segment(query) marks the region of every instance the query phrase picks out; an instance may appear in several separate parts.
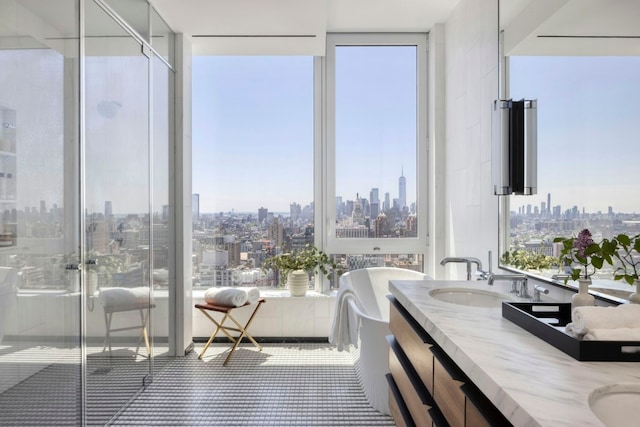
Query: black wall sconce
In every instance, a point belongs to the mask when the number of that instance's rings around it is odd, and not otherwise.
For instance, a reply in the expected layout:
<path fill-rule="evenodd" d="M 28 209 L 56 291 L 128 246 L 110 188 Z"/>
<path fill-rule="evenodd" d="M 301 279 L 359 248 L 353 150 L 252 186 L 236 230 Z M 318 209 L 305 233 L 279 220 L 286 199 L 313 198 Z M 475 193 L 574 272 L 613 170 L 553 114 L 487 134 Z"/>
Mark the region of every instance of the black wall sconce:
<path fill-rule="evenodd" d="M 492 108 L 492 166 L 494 195 L 533 195 L 537 193 L 537 100 L 522 100 L 516 101 L 511 100 L 494 100 Z"/>

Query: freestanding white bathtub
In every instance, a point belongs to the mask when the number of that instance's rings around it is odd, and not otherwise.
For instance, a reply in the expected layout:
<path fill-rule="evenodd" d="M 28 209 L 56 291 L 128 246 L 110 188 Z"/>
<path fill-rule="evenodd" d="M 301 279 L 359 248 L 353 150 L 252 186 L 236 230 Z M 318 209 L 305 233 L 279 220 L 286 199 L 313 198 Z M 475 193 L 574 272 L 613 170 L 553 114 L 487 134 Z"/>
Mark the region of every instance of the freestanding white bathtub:
<path fill-rule="evenodd" d="M 388 360 L 388 344 L 385 336 L 390 335 L 389 324 L 389 301 L 386 297 L 389 293 L 388 286 L 390 280 L 424 280 L 432 278 L 422 273 L 405 269 L 389 267 L 374 267 L 351 271 L 342 275 L 340 279 L 338 298 L 344 298 L 343 302 L 348 304 L 348 313 L 347 318 L 352 322 L 356 319 L 356 328 L 349 326 L 357 331 L 357 342 L 352 343 L 358 347 L 353 353 L 357 375 L 368 401 L 374 409 L 386 414 L 390 413 L 388 402 L 388 385 L 385 376 L 389 371 Z M 339 309 L 341 301 L 337 301 L 335 310 Z M 352 336 L 351 341 L 356 338 Z"/>

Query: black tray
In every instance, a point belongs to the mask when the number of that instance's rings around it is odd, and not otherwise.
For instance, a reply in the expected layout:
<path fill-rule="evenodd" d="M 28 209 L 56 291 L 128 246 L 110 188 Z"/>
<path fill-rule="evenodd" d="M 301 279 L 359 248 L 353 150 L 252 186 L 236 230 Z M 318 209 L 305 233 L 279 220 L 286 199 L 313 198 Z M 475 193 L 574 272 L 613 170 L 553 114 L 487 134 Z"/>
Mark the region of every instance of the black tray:
<path fill-rule="evenodd" d="M 640 341 L 586 341 L 580 340 L 566 333 L 565 328 L 566 324 L 571 322 L 571 303 L 550 303 L 502 302 L 502 316 L 541 339 L 576 359 L 580 361 L 628 361 L 635 362 L 640 361 Z"/>

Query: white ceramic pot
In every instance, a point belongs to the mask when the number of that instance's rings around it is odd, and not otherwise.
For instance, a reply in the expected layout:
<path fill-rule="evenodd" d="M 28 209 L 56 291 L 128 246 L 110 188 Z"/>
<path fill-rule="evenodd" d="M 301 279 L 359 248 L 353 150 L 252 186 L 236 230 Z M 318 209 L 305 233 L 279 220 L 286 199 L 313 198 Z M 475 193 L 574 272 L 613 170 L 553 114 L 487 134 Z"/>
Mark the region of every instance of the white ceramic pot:
<path fill-rule="evenodd" d="M 630 303 L 633 303 L 640 304 L 640 279 L 636 279 L 634 283 L 636 287 L 636 291 L 634 293 L 630 294 L 629 299 Z"/>
<path fill-rule="evenodd" d="M 288 273 L 287 280 L 287 286 L 292 297 L 293 296 L 305 296 L 309 286 L 309 276 L 307 272 L 303 270 L 295 270 Z"/>

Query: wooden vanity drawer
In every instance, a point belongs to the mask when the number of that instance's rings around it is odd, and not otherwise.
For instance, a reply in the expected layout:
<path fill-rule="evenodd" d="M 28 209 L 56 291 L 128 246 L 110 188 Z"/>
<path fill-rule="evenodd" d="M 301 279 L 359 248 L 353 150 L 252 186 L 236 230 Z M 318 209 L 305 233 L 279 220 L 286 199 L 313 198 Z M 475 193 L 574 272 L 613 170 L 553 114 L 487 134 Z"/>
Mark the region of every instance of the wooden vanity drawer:
<path fill-rule="evenodd" d="M 439 358 L 437 353 L 434 353 L 434 392 L 433 397 L 439 408 L 451 427 L 465 427 L 465 395 L 461 389 L 464 382 L 453 378 L 449 372 L 450 366 L 445 367 L 444 365 L 449 363 L 445 360 Z"/>
<path fill-rule="evenodd" d="M 484 417 L 476 407 L 470 399 L 466 399 L 466 416 L 465 427 L 491 427 L 491 424 Z"/>
<path fill-rule="evenodd" d="M 386 376 L 389 387 L 389 406 L 391 415 L 397 427 L 416 427 L 407 408 L 403 398 L 391 373 L 387 373 Z"/>
<path fill-rule="evenodd" d="M 414 375 L 415 371 L 411 368 L 403 365 L 400 359 L 404 359 L 405 363 L 409 363 L 406 357 L 396 344 L 392 342 L 390 347 L 389 356 L 389 369 L 405 404 L 413 420 L 417 426 L 432 426 L 432 420 L 429 411 L 432 406 L 425 403 L 427 393 L 424 387 L 419 392 L 409 376 Z"/>
<path fill-rule="evenodd" d="M 431 344 L 428 337 L 421 327 L 412 324 L 415 322 L 402 307 L 396 307 L 395 303 L 390 304 L 390 331 L 393 334 L 416 371 L 421 380 L 426 387 L 429 393 L 433 394 L 433 355 L 430 350 Z"/>

